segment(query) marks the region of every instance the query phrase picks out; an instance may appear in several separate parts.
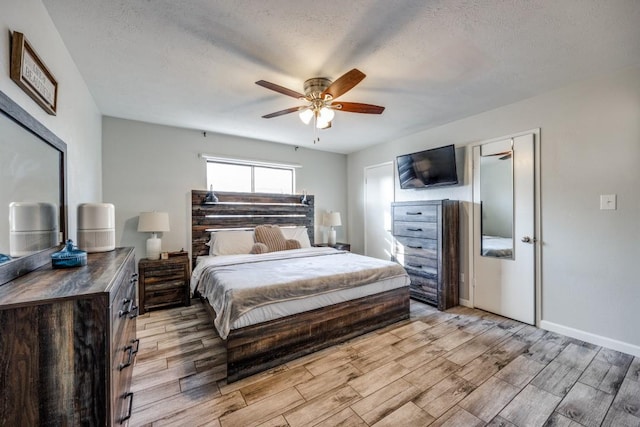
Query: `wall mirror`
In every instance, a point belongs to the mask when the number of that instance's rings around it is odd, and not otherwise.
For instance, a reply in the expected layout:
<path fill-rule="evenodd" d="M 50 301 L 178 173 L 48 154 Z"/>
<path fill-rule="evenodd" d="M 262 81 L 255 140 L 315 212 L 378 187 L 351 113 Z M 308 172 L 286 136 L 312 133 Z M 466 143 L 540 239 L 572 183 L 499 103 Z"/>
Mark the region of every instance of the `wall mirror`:
<path fill-rule="evenodd" d="M 514 253 L 514 207 L 513 184 L 513 153 L 511 140 L 482 145 L 481 149 L 480 162 L 481 231 L 481 256 L 513 259 Z"/>
<path fill-rule="evenodd" d="M 65 181 L 66 173 L 66 144 L 23 109 L 15 103 L 4 93 L 0 92 L 0 255 L 0 285 L 50 262 L 50 256 L 66 238 L 67 234 Z"/>

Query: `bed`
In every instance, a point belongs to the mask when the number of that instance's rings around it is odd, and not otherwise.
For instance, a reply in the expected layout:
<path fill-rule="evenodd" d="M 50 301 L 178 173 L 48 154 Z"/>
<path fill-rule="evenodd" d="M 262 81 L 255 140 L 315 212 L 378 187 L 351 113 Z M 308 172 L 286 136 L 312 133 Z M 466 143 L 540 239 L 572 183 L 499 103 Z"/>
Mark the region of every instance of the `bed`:
<path fill-rule="evenodd" d="M 513 238 L 487 235 L 482 235 L 482 248 L 481 255 L 500 258 L 513 258 Z"/>
<path fill-rule="evenodd" d="M 308 194 L 303 202 L 295 195 L 259 195 L 247 193 L 216 193 L 217 203 L 206 191 L 192 190 L 192 253 L 194 266 L 191 283 L 192 291 L 201 298 L 210 312 L 216 328 L 227 345 L 227 381 L 232 382 L 279 365 L 307 354 L 397 322 L 409 317 L 409 278 L 398 264 L 329 248 L 310 247 L 308 243 L 299 249 L 259 254 L 227 253 L 218 245 L 216 255 L 210 255 L 218 240 L 210 237 L 223 232 L 238 232 L 238 236 L 250 233 L 257 225 L 276 224 L 291 235 L 304 230 L 306 242 L 313 242 L 313 221 L 314 199 Z"/>

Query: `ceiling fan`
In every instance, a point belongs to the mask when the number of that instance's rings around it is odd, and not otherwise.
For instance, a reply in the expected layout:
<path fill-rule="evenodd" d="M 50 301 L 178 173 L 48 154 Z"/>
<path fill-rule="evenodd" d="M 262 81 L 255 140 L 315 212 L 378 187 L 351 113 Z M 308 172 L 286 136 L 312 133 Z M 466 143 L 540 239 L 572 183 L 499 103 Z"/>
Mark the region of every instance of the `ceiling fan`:
<path fill-rule="evenodd" d="M 385 107 L 361 103 L 334 101 L 339 97 L 354 87 L 366 77 L 364 73 L 354 68 L 333 82 L 329 78 L 319 77 L 311 78 L 305 81 L 303 86 L 304 94 L 263 80 L 254 82 L 258 85 L 285 95 L 293 97 L 306 102 L 305 105 L 290 108 L 261 116 L 265 118 L 272 118 L 291 113 L 298 112 L 301 120 L 307 125 L 314 119 L 315 129 L 325 129 L 331 127 L 331 122 L 334 118 L 335 110 L 355 113 L 380 114 L 384 111 Z"/>

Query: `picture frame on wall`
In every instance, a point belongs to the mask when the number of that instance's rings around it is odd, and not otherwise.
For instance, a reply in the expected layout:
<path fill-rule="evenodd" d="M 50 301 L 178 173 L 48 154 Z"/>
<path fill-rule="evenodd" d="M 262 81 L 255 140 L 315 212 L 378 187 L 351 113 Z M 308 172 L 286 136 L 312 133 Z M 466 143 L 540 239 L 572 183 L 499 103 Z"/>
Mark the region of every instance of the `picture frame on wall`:
<path fill-rule="evenodd" d="M 10 78 L 19 86 L 39 105 L 50 115 L 56 115 L 57 111 L 57 106 L 58 84 L 54 76 L 34 50 L 32 46 L 27 40 L 23 33 L 14 31 L 12 35 L 10 66 Z"/>

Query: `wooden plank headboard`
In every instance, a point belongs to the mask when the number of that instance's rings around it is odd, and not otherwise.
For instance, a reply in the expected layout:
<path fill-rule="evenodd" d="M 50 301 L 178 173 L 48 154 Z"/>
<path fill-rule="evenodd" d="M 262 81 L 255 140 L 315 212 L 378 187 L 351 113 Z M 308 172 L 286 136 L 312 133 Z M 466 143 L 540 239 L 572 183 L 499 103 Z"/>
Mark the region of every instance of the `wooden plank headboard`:
<path fill-rule="evenodd" d="M 239 229 L 254 228 L 259 225 L 268 224 L 283 226 L 307 226 L 310 242 L 314 243 L 314 196 L 306 195 L 307 204 L 302 204 L 300 195 L 294 195 L 230 192 L 214 192 L 218 199 L 216 203 L 207 201 L 208 190 L 192 190 L 192 208 L 191 212 L 192 232 L 192 263 L 193 267 L 198 256 L 208 255 L 210 249 L 205 245 L 209 240 L 209 232 L 222 229 Z"/>

